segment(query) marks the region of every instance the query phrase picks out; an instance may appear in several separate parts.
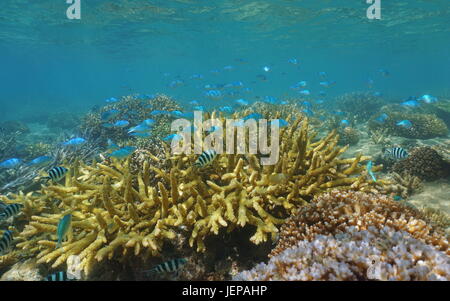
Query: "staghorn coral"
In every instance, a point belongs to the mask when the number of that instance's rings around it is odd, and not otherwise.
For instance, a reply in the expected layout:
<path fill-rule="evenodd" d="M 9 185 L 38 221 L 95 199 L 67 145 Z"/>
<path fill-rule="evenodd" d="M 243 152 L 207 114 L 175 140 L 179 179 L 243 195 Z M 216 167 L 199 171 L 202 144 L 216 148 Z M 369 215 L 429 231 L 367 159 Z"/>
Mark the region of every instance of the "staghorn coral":
<path fill-rule="evenodd" d="M 423 188 L 421 179 L 415 176 L 410 175 L 405 173 L 406 174 L 401 175 L 397 173 L 392 173 L 391 176 L 393 180 L 393 184 L 385 186 L 383 193 L 392 193 L 400 196 L 405 199 L 407 198 L 415 192 L 419 191 Z"/>
<path fill-rule="evenodd" d="M 17 246 L 32 254 L 37 254 L 38 263 L 51 263 L 53 268 L 63 265 L 71 255 L 79 255 L 80 266 L 87 276 L 92 272 L 97 263 L 107 259 L 127 260 L 128 254 L 145 257 L 159 254 L 165 241 L 173 241 L 179 233 L 186 237 L 190 246 L 201 252 L 206 250 L 205 240 L 208 236 L 218 235 L 221 229 L 231 231 L 243 227 L 252 229 L 251 242 L 258 244 L 276 238 L 279 226 L 295 208 L 306 204 L 314 195 L 335 187 L 376 192 L 383 184 L 383 180 L 367 182 L 366 177 L 359 174 L 365 169 L 359 163 L 370 158 L 359 155 L 355 158 L 338 159 L 347 147 L 337 148 L 338 137 L 335 131 L 315 142 L 310 135 L 307 120 L 299 118 L 288 127 L 281 129 L 280 159 L 276 165 L 261 167 L 255 155 L 221 155 L 209 166 L 203 169 L 192 167 L 196 159 L 196 154 L 166 155 L 171 168 L 161 169 L 153 165 L 154 156 L 150 156 L 140 168 L 130 167 L 130 161 L 123 162 L 115 160 L 87 165 L 81 162 L 71 167 L 64 186 L 51 184 L 43 186 L 38 193 L 25 195 L 11 195 L 9 202 L 26 202 L 31 208 L 27 211 L 33 214 L 22 232 Z M 70 211 L 73 216 L 74 237 L 59 249 L 55 249 L 54 235 L 59 219 Z M 53 203 L 55 199 L 62 200 L 58 206 Z M 157 186 L 150 186 L 157 178 Z"/>
<path fill-rule="evenodd" d="M 426 217 L 429 220 L 433 223 L 444 229 L 446 229 L 450 228 L 450 219 L 449 215 L 445 212 L 437 209 L 425 206 L 422 206 L 418 208 Z"/>
<path fill-rule="evenodd" d="M 409 155 L 406 159 L 397 162 L 392 166 L 392 171 L 417 177 L 424 181 L 432 181 L 441 178 L 447 177 L 450 173 L 450 163 L 445 161 L 441 155 L 436 150 L 431 147 L 426 146 L 424 147 L 419 147 L 412 149 Z"/>
<path fill-rule="evenodd" d="M 384 130 L 388 135 L 397 136 L 408 138 L 421 139 L 427 139 L 445 136 L 448 134 L 448 129 L 445 123 L 440 119 L 434 115 L 430 114 L 419 114 L 404 112 L 383 110 L 389 116 L 382 124 L 375 119 L 380 115 L 378 114 L 374 115 L 369 121 L 368 126 L 371 131 Z M 410 128 L 406 128 L 401 126 L 397 126 L 396 123 L 402 120 L 408 120 L 414 125 Z"/>
<path fill-rule="evenodd" d="M 392 142 L 390 138 L 389 138 L 387 134 L 388 130 L 386 129 L 380 129 L 378 130 L 370 131 L 370 137 L 373 143 L 378 144 L 384 147 L 387 147 L 392 144 Z"/>
<path fill-rule="evenodd" d="M 293 246 L 272 257 L 267 264 L 263 263 L 259 264 L 251 270 L 242 272 L 234 277 L 233 280 L 252 280 L 256 281 L 279 280 L 300 280 L 304 281 L 317 280 L 398 280 L 402 281 L 419 280 L 450 280 L 450 257 L 445 253 L 437 250 L 431 246 L 403 231 L 399 231 L 388 226 L 383 226 L 379 228 L 372 226 L 368 226 L 367 230 L 358 230 L 358 227 L 347 226 L 343 229 L 343 234 L 337 235 L 317 235 L 312 241 L 306 240 L 299 241 Z"/>
<path fill-rule="evenodd" d="M 281 228 L 280 237 L 277 245 L 272 251 L 270 256 L 274 256 L 291 247 L 303 240 L 313 241 L 317 235 L 323 235 L 345 233 L 345 228 L 349 226 L 355 226 L 357 230 L 367 230 L 370 225 L 380 229 L 386 225 L 397 231 L 405 231 L 415 238 L 435 247 L 439 250 L 450 254 L 448 243 L 444 230 L 428 220 L 426 216 L 418 210 L 410 206 L 394 201 L 386 196 L 378 194 L 369 194 L 361 192 L 343 191 L 335 190 L 319 196 L 311 202 L 311 206 L 300 208 L 298 213 L 289 218 Z"/>

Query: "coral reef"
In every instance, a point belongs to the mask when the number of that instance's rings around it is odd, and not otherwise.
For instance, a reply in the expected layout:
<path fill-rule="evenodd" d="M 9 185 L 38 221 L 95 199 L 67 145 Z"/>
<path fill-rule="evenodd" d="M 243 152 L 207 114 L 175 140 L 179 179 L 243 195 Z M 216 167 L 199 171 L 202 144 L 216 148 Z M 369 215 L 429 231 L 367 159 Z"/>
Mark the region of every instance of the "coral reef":
<path fill-rule="evenodd" d="M 48 114 L 43 120 L 46 120 L 46 123 L 49 128 L 62 129 L 66 130 L 71 129 L 69 130 L 74 129 L 78 127 L 80 123 L 81 119 L 79 115 L 72 112 L 53 112 Z"/>
<path fill-rule="evenodd" d="M 415 176 L 405 173 L 403 175 L 393 172 L 391 176 L 393 184 L 385 186 L 383 193 L 391 193 L 395 195 L 400 196 L 404 199 L 408 198 L 409 196 L 423 188 L 422 181 L 419 177 Z"/>
<path fill-rule="evenodd" d="M 377 112 L 386 102 L 382 97 L 374 96 L 372 92 L 351 92 L 353 93 L 348 93 L 335 98 L 333 102 L 336 108 L 342 111 L 346 112 L 357 122 L 365 122 L 372 116 L 373 112 Z"/>
<path fill-rule="evenodd" d="M 405 112 L 387 111 L 383 111 L 388 115 L 387 119 L 381 123 L 375 119 L 381 114 L 375 114 L 369 121 L 368 126 L 371 131 L 384 130 L 386 134 L 408 138 L 421 139 L 427 139 L 445 136 L 448 134 L 448 129 L 445 123 L 440 119 L 434 115 L 430 114 L 418 114 Z M 410 128 L 395 125 L 402 120 L 408 120 L 414 125 Z"/>
<path fill-rule="evenodd" d="M 261 263 L 251 270 L 242 272 L 234 277 L 233 280 L 250 280 L 257 281 L 280 280 L 300 280 L 304 281 L 317 280 L 354 280 L 398 280 L 402 281 L 435 280 L 441 280 L 446 281 L 450 280 L 450 257 L 445 253 L 437 250 L 431 246 L 403 231 L 396 230 L 388 226 L 376 227 L 368 226 L 367 230 L 357 230 L 358 227 L 348 226 L 343 229 L 343 234 L 337 235 L 317 235 L 313 241 L 305 240 L 298 241 L 295 245 L 272 257 L 267 264 Z"/>
<path fill-rule="evenodd" d="M 132 158 L 125 161 L 109 160 L 99 163 L 86 164 L 82 162 L 72 164 L 64 186 L 52 183 L 44 184 L 39 192 L 26 194 L 10 194 L 10 198 L 2 198 L 7 203 L 15 202 L 26 204 L 24 211 L 30 221 L 17 239 L 17 246 L 37 258 L 37 262 L 49 264 L 54 268 L 64 264 L 70 255 L 79 255 L 80 266 L 88 277 L 98 263 L 107 260 L 127 261 L 130 253 L 143 258 L 160 255 L 165 242 L 172 243 L 180 236 L 185 238 L 190 246 L 201 252 L 206 250 L 209 237 L 227 232 L 248 231 L 252 243 L 257 244 L 276 239 L 279 227 L 292 211 L 307 204 L 313 196 L 333 188 L 351 189 L 376 192 L 386 183 L 382 180 L 371 181 L 361 172 L 366 168 L 359 163 L 370 158 L 359 155 L 355 158 L 339 159 L 339 155 L 346 151 L 347 147 L 337 148 L 339 138 L 335 131 L 318 141 L 310 131 L 307 120 L 298 115 L 296 120 L 280 130 L 280 160 L 273 166 L 261 166 L 256 155 L 220 155 L 211 165 L 204 168 L 196 168 L 193 164 L 198 156 L 194 154 L 172 155 L 166 151 L 164 160 L 170 164 L 156 165 L 162 154 L 140 161 Z M 54 236 L 59 219 L 67 213 L 72 213 L 73 238 L 57 250 Z M 374 166 L 374 171 L 380 170 L 380 166 Z M 58 205 L 55 200 L 61 201 Z"/>
<path fill-rule="evenodd" d="M 389 131 L 386 129 L 380 129 L 378 130 L 370 131 L 370 137 L 373 143 L 380 145 L 384 147 L 387 147 L 393 143 L 387 133 Z"/>
<path fill-rule="evenodd" d="M 423 206 L 418 208 L 426 217 L 429 220 L 433 223 L 444 229 L 448 229 L 450 226 L 450 218 L 448 214 L 440 210 L 433 208 L 425 206 Z"/>
<path fill-rule="evenodd" d="M 444 229 L 434 224 L 422 213 L 418 210 L 401 202 L 396 202 L 386 196 L 378 194 L 370 194 L 361 192 L 343 191 L 335 190 L 319 196 L 312 201 L 310 206 L 300 208 L 298 213 L 289 218 L 281 228 L 280 237 L 277 245 L 272 251 L 270 256 L 274 256 L 304 240 L 313 242 L 317 235 L 334 235 L 345 232 L 345 228 L 349 226 L 355 226 L 358 231 L 367 230 L 370 225 L 380 229 L 387 226 L 397 231 L 405 231 L 413 237 L 422 241 L 450 255 L 448 244 Z"/>
<path fill-rule="evenodd" d="M 430 181 L 446 177 L 450 175 L 450 163 L 444 160 L 442 156 L 437 151 L 431 147 L 426 146 L 424 147 L 418 147 L 411 150 L 409 155 L 406 159 L 396 162 L 391 169 L 396 173 L 407 174 L 418 177 L 424 181 Z"/>
<path fill-rule="evenodd" d="M 355 145 L 358 143 L 359 139 L 360 136 L 359 131 L 354 128 L 350 127 L 346 127 L 344 128 L 340 128 L 338 131 L 339 137 L 340 137 L 339 141 L 339 145 Z"/>
<path fill-rule="evenodd" d="M 147 148 L 152 149 L 153 144 L 170 133 L 170 123 L 175 117 L 165 114 L 153 116 L 149 113 L 156 110 L 167 111 L 181 110 L 181 108 L 174 100 L 167 96 L 163 95 L 157 95 L 151 97 L 143 98 L 139 98 L 135 96 L 129 96 L 123 97 L 120 101 L 104 106 L 97 112 L 90 112 L 83 118 L 79 129 L 82 132 L 88 131 L 91 135 L 84 138 L 91 138 L 100 139 L 105 145 L 108 137 L 119 144 L 132 138 L 127 133 L 126 129 L 118 127 L 104 127 L 103 123 L 113 123 L 119 120 L 128 120 L 131 126 L 135 126 L 139 124 L 144 120 L 151 118 L 157 122 L 153 127 L 152 133 L 152 137 L 143 139 L 135 138 L 132 139 L 141 140 L 141 144 L 145 144 Z M 118 114 L 109 120 L 102 120 L 100 115 L 111 110 L 119 110 Z"/>

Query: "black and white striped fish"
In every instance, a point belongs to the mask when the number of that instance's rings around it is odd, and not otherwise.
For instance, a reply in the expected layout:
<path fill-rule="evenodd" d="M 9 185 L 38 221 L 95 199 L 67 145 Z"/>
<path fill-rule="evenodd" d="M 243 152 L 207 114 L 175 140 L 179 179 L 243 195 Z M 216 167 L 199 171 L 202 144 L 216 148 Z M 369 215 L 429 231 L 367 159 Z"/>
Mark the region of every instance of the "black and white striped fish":
<path fill-rule="evenodd" d="M 180 258 L 176 259 L 173 259 L 160 264 L 151 269 L 147 271 L 144 272 L 148 274 L 155 273 L 161 274 L 164 273 L 169 273 L 178 272 L 187 262 L 188 261 L 184 258 Z"/>
<path fill-rule="evenodd" d="M 60 272 L 56 272 L 47 276 L 44 281 L 70 281 L 74 279 L 70 278 L 67 272 L 63 271 L 58 271 Z"/>
<path fill-rule="evenodd" d="M 12 240 L 13 242 L 12 231 L 8 230 L 4 232 L 2 237 L 0 240 L 0 255 L 2 255 L 6 254 L 11 245 Z"/>
<path fill-rule="evenodd" d="M 2 213 L 0 213 L 0 220 L 7 219 L 20 213 L 21 208 L 25 207 L 24 206 L 23 204 L 16 203 L 14 204 L 10 204 L 4 207 Z"/>
<path fill-rule="evenodd" d="M 394 148 L 390 148 L 384 149 L 384 156 L 389 158 L 396 159 L 403 159 L 408 157 L 408 154 L 406 150 L 400 147 L 392 147 Z"/>
<path fill-rule="evenodd" d="M 63 177 L 64 178 L 68 171 L 68 169 L 64 167 L 60 166 L 56 166 L 58 167 L 54 167 L 48 171 L 48 177 L 44 177 L 47 179 L 50 179 L 56 182 L 60 181 Z"/>
<path fill-rule="evenodd" d="M 216 158 L 217 154 L 217 153 L 215 150 L 211 149 L 212 150 L 207 150 L 202 153 L 195 162 L 194 165 L 195 166 L 199 167 L 203 167 L 209 164 Z"/>

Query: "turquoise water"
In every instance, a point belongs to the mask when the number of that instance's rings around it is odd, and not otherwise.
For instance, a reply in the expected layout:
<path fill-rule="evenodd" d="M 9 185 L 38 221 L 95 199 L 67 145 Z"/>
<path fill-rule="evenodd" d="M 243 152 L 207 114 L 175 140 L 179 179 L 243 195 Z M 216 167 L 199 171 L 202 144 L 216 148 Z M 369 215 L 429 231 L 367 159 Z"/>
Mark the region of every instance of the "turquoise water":
<path fill-rule="evenodd" d="M 237 273 L 254 268 L 259 262 L 270 263 L 268 255 L 291 238 L 289 230 L 282 230 L 283 219 L 296 218 L 294 208 L 312 208 L 319 195 L 342 212 L 342 225 L 347 217 L 363 231 L 366 223 L 353 221 L 366 218 L 371 210 L 392 219 L 393 233 L 417 228 L 403 226 L 403 214 L 415 205 L 412 218 L 423 219 L 443 241 L 450 232 L 448 192 L 450 188 L 450 55 L 450 8 L 448 0 L 381 0 L 381 19 L 368 19 L 366 0 L 266 0 L 244 1 L 178 0 L 174 1 L 114 0 L 81 0 L 81 19 L 68 19 L 66 0 L 1 0 L 0 13 L 0 280 L 32 280 L 55 279 L 57 273 L 82 270 L 85 275 L 74 277 L 78 280 L 231 280 Z M 254 164 L 268 155 L 260 149 L 255 155 L 225 154 L 210 149 L 187 155 L 168 154 L 169 144 L 196 127 L 190 123 L 177 135 L 171 127 L 175 120 L 192 121 L 197 104 L 224 117 L 262 120 L 278 118 L 283 129 L 281 143 L 270 142 L 272 150 L 281 148 L 283 161 L 274 170 Z M 312 274 L 296 272 L 302 264 L 287 266 L 293 280 L 371 280 L 365 270 L 373 260 L 364 256 L 385 251 L 378 240 L 392 237 L 375 231 L 374 238 L 345 229 L 354 241 L 369 240 L 371 250 L 343 252 L 343 263 L 354 275 L 326 273 L 324 278 L 301 278 Z M 439 271 L 426 278 L 418 268 L 382 279 L 402 280 L 412 270 L 410 280 L 450 279 L 450 266 L 444 243 L 436 246 L 439 239 L 426 240 L 427 230 L 418 247 L 405 247 L 401 238 L 398 242 L 402 260 L 386 257 L 385 264 L 416 264 L 410 253 L 436 247 L 439 256 L 422 260 Z M 330 223 L 319 221 L 301 223 L 293 233 L 312 232 Z M 330 195 L 322 194 L 334 189 L 351 190 L 345 199 L 356 203 L 340 207 L 340 191 Z M 52 250 L 59 239 L 74 258 L 59 257 Z M 333 232 L 344 228 L 327 226 L 325 234 L 345 245 L 344 238 Z M 327 264 L 329 258 L 298 256 L 312 264 Z M 370 191 L 375 209 L 360 209 Z M 216 86 L 222 98 L 207 97 L 208 86 Z M 222 129 L 209 125 L 200 131 L 200 137 Z M 64 241 L 71 222 L 73 212 L 75 235 Z M 323 219 L 332 218 L 323 205 L 316 207 Z M 233 279 L 246 280 L 254 276 L 245 273 Z M 271 127 L 269 138 L 277 137 L 278 129 Z M 159 272 L 163 275 L 144 276 L 143 271 Z M 390 224 L 380 217 L 376 227 Z M 245 140 L 236 140 L 236 146 L 251 144 Z M 182 274 L 164 274 L 176 269 Z M 310 245 L 320 242 L 314 236 Z"/>
<path fill-rule="evenodd" d="M 84 112 L 109 97 L 139 93 L 165 93 L 181 101 L 202 100 L 202 90 L 197 87 L 209 83 L 225 83 L 231 80 L 244 82 L 253 91 L 246 97 L 295 95 L 288 87 L 301 79 L 311 82 L 310 90 L 315 94 L 320 90 L 317 73 L 324 70 L 337 84 L 328 91 L 330 96 L 357 90 L 366 90 L 369 77 L 374 80 L 374 89 L 388 96 L 402 99 L 412 95 L 432 94 L 437 95 L 448 93 L 448 83 L 450 79 L 450 58 L 448 54 L 450 39 L 448 23 L 450 12 L 448 1 L 382 1 L 382 20 L 369 20 L 365 14 L 369 5 L 362 1 L 282 1 L 278 0 L 238 1 L 109 1 L 97 0 L 81 1 L 81 20 L 69 20 L 66 16 L 67 4 L 61 0 L 24 1 L 6 0 L 1 3 L 0 18 L 0 56 L 2 65 L 0 103 L 7 119 L 23 118 L 41 111 L 69 109 Z M 266 64 L 272 67 L 267 81 L 261 82 L 256 78 Z M 175 89 L 166 86 L 176 77 L 185 80 L 186 85 Z M 196 73 L 205 75 L 202 81 L 189 80 L 189 76 Z M 382 68 L 390 71 L 390 77 L 384 78 L 376 72 Z M 296 67 L 286 61 L 296 57 L 301 63 Z M 221 68 L 229 64 L 236 68 L 228 73 Z M 219 76 L 208 73 L 212 69 L 220 70 Z M 247 64 L 240 64 L 237 59 L 245 60 Z"/>

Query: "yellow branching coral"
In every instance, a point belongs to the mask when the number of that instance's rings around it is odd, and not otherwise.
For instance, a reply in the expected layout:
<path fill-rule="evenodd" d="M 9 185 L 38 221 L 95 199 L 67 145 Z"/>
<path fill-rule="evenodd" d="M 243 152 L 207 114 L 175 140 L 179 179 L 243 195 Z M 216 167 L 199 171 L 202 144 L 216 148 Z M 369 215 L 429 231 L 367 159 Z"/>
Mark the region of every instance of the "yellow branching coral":
<path fill-rule="evenodd" d="M 222 154 L 208 166 L 199 168 L 193 165 L 197 158 L 195 154 L 166 155 L 171 168 L 161 169 L 152 164 L 158 158 L 150 155 L 140 169 L 130 168 L 130 160 L 122 161 L 114 160 L 88 165 L 80 163 L 71 168 L 71 173 L 67 175 L 65 185 L 42 186 L 39 196 L 15 196 L 22 202 L 35 201 L 40 204 L 46 204 L 47 210 L 41 210 L 30 217 L 30 221 L 21 234 L 17 246 L 37 254 L 38 263 L 50 263 L 55 268 L 66 262 L 71 255 L 78 255 L 85 274 L 89 275 L 96 263 L 111 258 L 120 251 L 122 255 L 130 254 L 146 256 L 160 254 L 164 241 L 173 240 L 178 233 L 188 233 L 190 246 L 201 252 L 206 249 L 204 241 L 210 234 L 218 235 L 221 230 L 231 231 L 238 227 L 250 226 L 256 230 L 250 240 L 255 244 L 276 239 L 279 227 L 294 209 L 310 201 L 315 194 L 335 188 L 375 191 L 385 184 L 383 180 L 373 181 L 363 173 L 365 167 L 359 163 L 370 158 L 360 155 L 355 158 L 338 158 L 348 147 L 337 147 L 339 137 L 334 131 L 322 139 L 314 139 L 315 135 L 311 133 L 306 119 L 298 118 L 288 126 L 280 130 L 280 157 L 276 165 L 262 166 L 259 162 L 259 154 L 251 155 Z M 73 237 L 62 244 L 62 248 L 56 248 L 56 228 L 61 217 L 68 213 L 72 214 Z M 58 207 L 48 205 L 56 199 L 61 201 Z M 377 171 L 381 167 L 375 166 L 372 170 Z"/>

